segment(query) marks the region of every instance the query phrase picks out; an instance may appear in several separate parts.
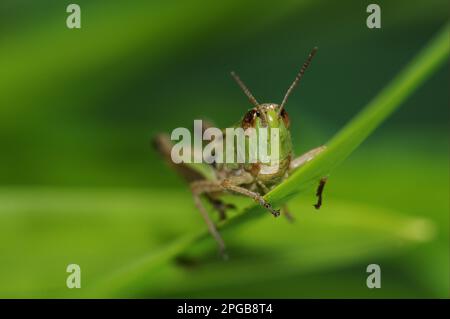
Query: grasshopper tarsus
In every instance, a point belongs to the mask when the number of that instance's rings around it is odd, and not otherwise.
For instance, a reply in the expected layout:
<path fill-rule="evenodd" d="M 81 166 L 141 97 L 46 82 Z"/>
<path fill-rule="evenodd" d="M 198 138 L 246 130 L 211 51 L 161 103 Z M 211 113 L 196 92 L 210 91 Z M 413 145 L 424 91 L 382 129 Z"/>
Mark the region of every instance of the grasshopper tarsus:
<path fill-rule="evenodd" d="M 322 177 L 320 181 L 316 192 L 316 196 L 318 197 L 317 203 L 313 205 L 316 209 L 320 209 L 320 208 L 322 204 L 322 196 L 325 185 L 327 181 L 327 177 Z"/>
<path fill-rule="evenodd" d="M 275 217 L 281 216 L 280 215 L 280 210 L 277 210 L 272 207 L 270 203 L 266 202 L 260 195 L 258 195 L 259 197 L 254 199 L 258 202 L 265 208 Z"/>

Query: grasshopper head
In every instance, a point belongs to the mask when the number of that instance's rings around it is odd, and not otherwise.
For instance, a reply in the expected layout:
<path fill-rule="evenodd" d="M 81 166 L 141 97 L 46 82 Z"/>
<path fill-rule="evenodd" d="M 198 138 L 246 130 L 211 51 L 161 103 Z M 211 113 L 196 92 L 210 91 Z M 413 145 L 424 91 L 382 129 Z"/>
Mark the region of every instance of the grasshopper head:
<path fill-rule="evenodd" d="M 290 133 L 289 129 L 290 123 L 288 115 L 284 109 L 280 109 L 279 105 L 271 103 L 265 103 L 257 106 L 249 110 L 242 119 L 240 126 L 245 130 L 249 128 L 253 128 L 256 129 L 256 134 L 259 136 L 259 128 L 267 128 L 269 133 L 273 129 L 278 129 L 279 135 L 278 144 L 273 144 L 270 134 L 268 133 L 266 142 L 270 150 L 274 145 L 278 145 L 279 149 L 279 160 L 282 160 L 290 156 L 292 147 Z M 261 136 L 257 138 L 260 140 Z"/>
<path fill-rule="evenodd" d="M 272 103 L 265 103 L 257 106 L 249 110 L 244 116 L 241 123 L 241 127 L 245 129 L 251 127 L 256 128 L 263 127 L 274 128 L 278 128 L 282 130 L 288 130 L 290 125 L 289 117 L 285 109 L 280 110 L 280 106 L 276 104 Z"/>
<path fill-rule="evenodd" d="M 276 175 L 279 177 L 283 175 L 289 164 L 283 166 L 283 169 L 278 169 L 280 163 L 289 163 L 291 155 L 292 146 L 289 128 L 290 124 L 289 118 L 285 108 L 287 100 L 294 88 L 296 86 L 303 76 L 305 71 L 309 65 L 317 50 L 316 46 L 311 52 L 286 93 L 281 104 L 279 105 L 271 103 L 260 104 L 254 97 L 249 90 L 236 74 L 233 71 L 231 74 L 250 101 L 255 106 L 245 114 L 240 124 L 241 127 L 245 130 L 249 128 L 255 128 L 258 133 L 258 128 L 263 128 L 265 127 L 273 133 L 272 129 L 278 129 L 279 137 L 279 144 L 275 143 L 267 134 L 267 144 L 271 149 L 276 145 L 278 145 L 279 149 L 278 157 L 277 172 L 273 173 L 262 173 L 271 179 Z M 257 171 L 259 172 L 259 167 Z"/>

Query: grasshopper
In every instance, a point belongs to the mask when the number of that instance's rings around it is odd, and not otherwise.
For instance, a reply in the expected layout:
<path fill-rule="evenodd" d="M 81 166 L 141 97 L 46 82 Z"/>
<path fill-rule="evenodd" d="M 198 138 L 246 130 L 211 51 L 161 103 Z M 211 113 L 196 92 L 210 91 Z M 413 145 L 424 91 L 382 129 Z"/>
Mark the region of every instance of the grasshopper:
<path fill-rule="evenodd" d="M 290 130 L 290 120 L 285 108 L 289 96 L 300 81 L 311 62 L 317 51 L 316 46 L 311 52 L 288 89 L 280 105 L 272 103 L 260 104 L 241 80 L 235 73 L 231 72 L 232 76 L 254 107 L 248 110 L 236 126 L 245 129 L 251 127 L 259 127 L 278 128 L 281 142 L 278 163 L 278 169 L 273 173 L 263 169 L 265 164 L 258 162 L 250 164 L 230 165 L 224 164 L 220 165 L 216 163 L 208 164 L 204 163 L 198 164 L 183 163 L 175 164 L 171 157 L 172 142 L 168 134 L 158 134 L 154 140 L 154 145 L 168 163 L 180 173 L 190 185 L 195 204 L 206 223 L 209 231 L 217 243 L 220 253 L 225 257 L 225 244 L 201 200 L 202 195 L 208 200 L 219 214 L 219 219 L 223 221 L 226 217 L 226 210 L 234 207 L 225 203 L 219 197 L 225 193 L 229 193 L 246 196 L 254 200 L 276 217 L 280 216 L 280 211 L 273 208 L 271 204 L 266 201 L 263 196 L 289 176 L 294 171 L 312 159 L 325 149 L 325 145 L 315 148 L 296 158 L 293 158 Z M 320 179 L 316 194 L 318 199 L 314 207 L 318 210 L 322 203 L 322 194 L 326 181 L 325 177 Z M 293 220 L 287 208 L 283 205 L 282 212 L 289 220 Z"/>

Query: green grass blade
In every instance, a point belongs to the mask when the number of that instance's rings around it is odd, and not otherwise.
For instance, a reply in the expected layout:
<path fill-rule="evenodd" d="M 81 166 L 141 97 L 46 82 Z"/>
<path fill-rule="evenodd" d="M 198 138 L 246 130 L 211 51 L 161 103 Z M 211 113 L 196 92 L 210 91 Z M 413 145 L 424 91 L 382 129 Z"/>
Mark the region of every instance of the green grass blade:
<path fill-rule="evenodd" d="M 446 61 L 449 53 L 449 40 L 450 31 L 447 24 L 439 33 L 372 101 L 352 120 L 327 143 L 328 148 L 316 158 L 300 169 L 288 179 L 268 194 L 267 198 L 274 203 L 279 204 L 309 187 L 321 177 L 329 174 L 332 169 L 347 157 L 394 111 L 441 65 Z M 208 231 L 204 230 L 179 239 L 155 252 L 143 257 L 140 261 L 109 276 L 92 292 L 105 292 L 112 293 L 121 288 L 123 284 L 145 277 L 145 273 L 148 273 L 193 245 L 208 237 Z M 222 233 L 226 233 L 244 225 L 249 221 L 262 216 L 268 216 L 267 212 L 254 205 L 240 214 L 219 225 Z"/>

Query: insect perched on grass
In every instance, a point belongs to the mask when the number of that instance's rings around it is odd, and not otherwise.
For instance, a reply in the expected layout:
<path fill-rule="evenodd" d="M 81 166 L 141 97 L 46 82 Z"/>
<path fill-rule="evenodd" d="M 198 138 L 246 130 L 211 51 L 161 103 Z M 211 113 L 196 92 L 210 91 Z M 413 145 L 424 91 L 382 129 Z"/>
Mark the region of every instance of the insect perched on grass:
<path fill-rule="evenodd" d="M 260 162 L 235 165 L 219 164 L 215 163 L 209 164 L 203 163 L 199 164 L 187 163 L 174 164 L 171 157 L 172 142 L 168 134 L 159 134 L 154 141 L 155 147 L 164 157 L 190 184 L 195 203 L 206 223 L 211 234 L 217 242 L 221 253 L 224 254 L 225 245 L 215 225 L 208 214 L 201 200 L 202 194 L 218 212 L 220 219 L 226 219 L 226 210 L 232 206 L 223 202 L 219 197 L 225 193 L 232 193 L 252 198 L 276 217 L 280 216 L 280 211 L 273 208 L 262 196 L 284 180 L 294 171 L 309 161 L 324 150 L 325 146 L 316 147 L 297 158 L 293 158 L 290 130 L 290 120 L 285 108 L 287 100 L 295 86 L 300 81 L 316 52 L 318 48 L 314 48 L 311 52 L 291 85 L 287 91 L 281 104 L 265 103 L 260 105 L 237 75 L 234 72 L 230 73 L 254 106 L 243 117 L 236 126 L 245 129 L 251 127 L 257 127 L 278 128 L 280 138 L 278 168 L 275 172 L 264 168 L 266 164 Z M 316 193 L 318 200 L 314 207 L 319 210 L 322 202 L 322 193 L 327 178 L 322 178 Z M 281 210 L 287 218 L 292 219 L 286 207 Z"/>

